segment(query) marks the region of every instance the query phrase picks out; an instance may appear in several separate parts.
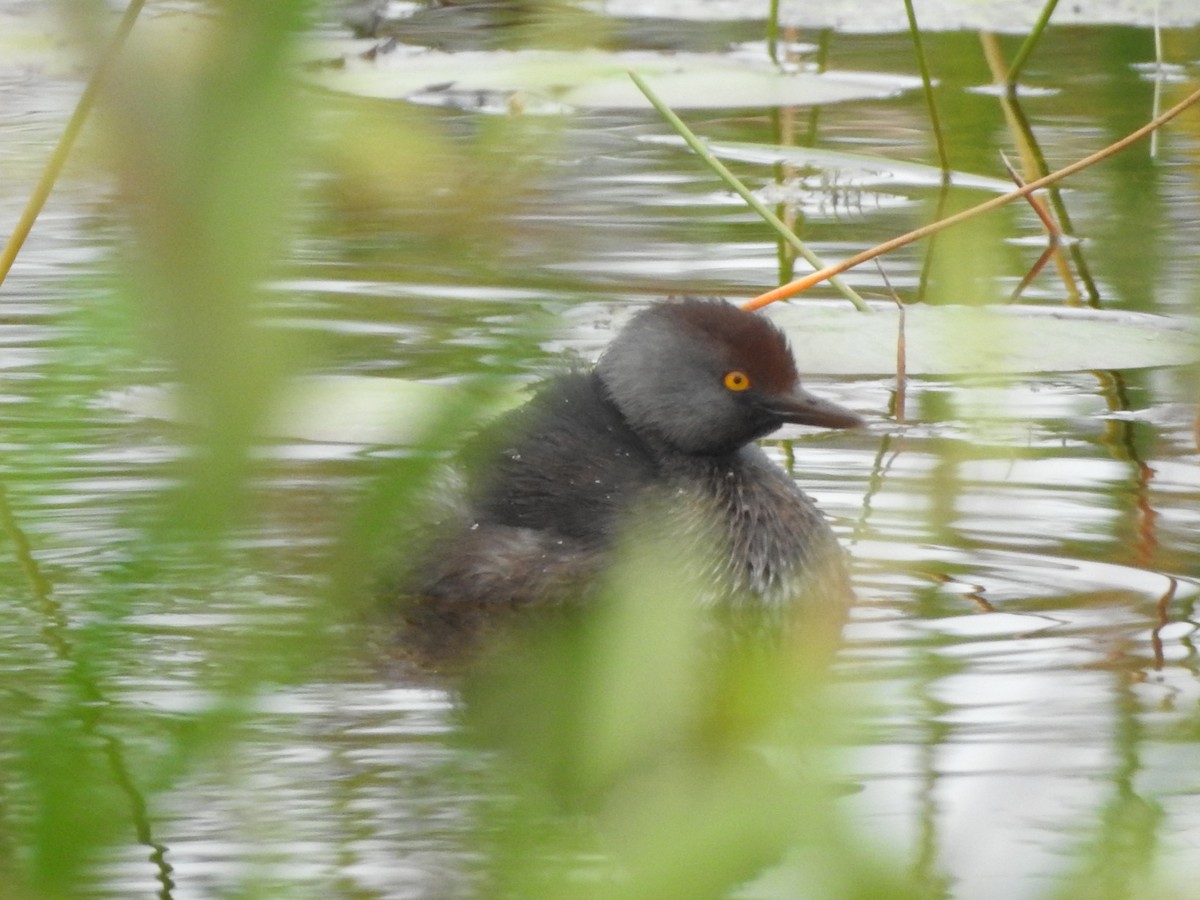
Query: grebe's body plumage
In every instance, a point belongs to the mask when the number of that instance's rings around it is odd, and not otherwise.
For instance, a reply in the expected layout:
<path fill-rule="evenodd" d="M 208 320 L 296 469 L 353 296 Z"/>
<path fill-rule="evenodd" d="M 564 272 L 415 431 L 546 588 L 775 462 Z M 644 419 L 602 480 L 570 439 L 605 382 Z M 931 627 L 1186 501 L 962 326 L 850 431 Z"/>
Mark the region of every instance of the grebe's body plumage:
<path fill-rule="evenodd" d="M 489 630 L 511 621 L 520 608 L 570 605 L 589 596 L 624 534 L 644 517 L 666 525 L 682 557 L 699 568 L 700 603 L 782 620 L 811 618 L 839 624 L 851 595 L 843 554 L 827 522 L 808 497 L 752 442 L 787 422 L 846 428 L 860 423 L 856 415 L 802 391 L 787 340 L 767 319 L 718 300 L 686 300 L 658 305 L 638 313 L 611 343 L 593 370 L 560 376 L 494 426 L 487 456 L 472 474 L 465 520 L 415 575 L 407 616 L 408 640 L 417 657 L 434 663 L 470 652 Z"/>

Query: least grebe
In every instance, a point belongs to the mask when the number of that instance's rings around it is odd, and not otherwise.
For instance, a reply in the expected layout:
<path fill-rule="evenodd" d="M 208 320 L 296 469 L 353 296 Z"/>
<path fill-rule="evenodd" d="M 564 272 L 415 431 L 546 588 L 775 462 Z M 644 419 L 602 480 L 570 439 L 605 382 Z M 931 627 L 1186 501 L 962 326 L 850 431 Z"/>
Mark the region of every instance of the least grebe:
<path fill-rule="evenodd" d="M 851 595 L 843 554 L 828 524 L 809 498 L 752 442 L 788 423 L 838 428 L 861 425 L 858 415 L 801 390 L 794 359 L 784 334 L 765 317 L 716 299 L 688 299 L 655 305 L 637 313 L 610 343 L 593 369 L 557 376 L 492 429 L 482 457 L 473 468 L 464 517 L 409 578 L 405 644 L 414 658 L 429 668 L 464 658 L 490 634 L 535 609 L 571 607 L 587 600 L 621 538 L 639 515 L 656 514 L 702 568 L 703 604 L 717 609 L 765 612 L 768 618 L 820 619 L 839 628 Z"/>

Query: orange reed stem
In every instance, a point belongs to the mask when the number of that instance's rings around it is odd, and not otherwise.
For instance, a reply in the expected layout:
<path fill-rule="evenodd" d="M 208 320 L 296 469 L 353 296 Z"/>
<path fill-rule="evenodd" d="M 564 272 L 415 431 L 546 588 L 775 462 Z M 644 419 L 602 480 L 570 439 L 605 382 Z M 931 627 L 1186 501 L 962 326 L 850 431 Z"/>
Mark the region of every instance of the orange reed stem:
<path fill-rule="evenodd" d="M 966 220 L 1016 200 L 1078 172 L 1119 152 L 1150 134 L 1200 100 L 1200 88 L 1185 99 L 1124 138 L 1078 161 L 1014 190 L 875 246 L 846 259 L 776 288 L 742 303 L 741 308 L 747 310 L 757 310 L 773 302 L 791 297 L 804 291 L 816 284 L 862 263 Z"/>

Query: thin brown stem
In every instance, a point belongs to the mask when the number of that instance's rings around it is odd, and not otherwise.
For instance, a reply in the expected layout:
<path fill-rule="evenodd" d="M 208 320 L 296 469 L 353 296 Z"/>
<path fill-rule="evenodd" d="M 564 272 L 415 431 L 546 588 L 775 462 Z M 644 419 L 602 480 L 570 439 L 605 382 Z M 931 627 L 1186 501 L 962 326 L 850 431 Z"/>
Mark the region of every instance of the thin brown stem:
<path fill-rule="evenodd" d="M 896 389 L 894 407 L 894 413 L 897 423 L 904 424 L 905 417 L 907 377 L 906 324 L 904 304 L 892 285 L 878 259 L 875 260 L 877 268 L 898 310 L 897 356 L 896 367 Z"/>
<path fill-rule="evenodd" d="M 1014 86 L 1006 83 L 1008 69 L 997 37 L 990 33 L 982 33 L 981 37 L 985 58 L 992 73 L 994 82 L 1004 89 L 998 98 L 1007 124 L 1021 156 L 1025 180 L 1035 179 L 1047 174 L 1049 168 L 1031 125 L 1024 113 Z M 1094 304 L 1100 298 L 1079 243 L 1072 243 L 1064 254 L 1061 246 L 1050 254 L 1066 290 L 1068 305 L 1080 305 L 1082 294 L 1079 283 L 1081 282 L 1090 302 Z M 1048 190 L 1049 201 L 1055 212 L 1062 232 L 1073 233 L 1069 211 L 1056 185 Z"/>
<path fill-rule="evenodd" d="M 1050 259 L 1058 253 L 1062 240 L 1062 232 L 1046 207 L 1036 195 L 1030 194 L 1025 197 L 1041 222 L 1048 238 L 1048 245 L 1009 297 L 1009 303 L 1017 301 L 1025 289 L 1038 275 Z M 1018 187 L 1023 186 L 1025 182 L 1017 172 L 1005 154 L 1001 153 L 1001 159 L 1014 182 Z"/>

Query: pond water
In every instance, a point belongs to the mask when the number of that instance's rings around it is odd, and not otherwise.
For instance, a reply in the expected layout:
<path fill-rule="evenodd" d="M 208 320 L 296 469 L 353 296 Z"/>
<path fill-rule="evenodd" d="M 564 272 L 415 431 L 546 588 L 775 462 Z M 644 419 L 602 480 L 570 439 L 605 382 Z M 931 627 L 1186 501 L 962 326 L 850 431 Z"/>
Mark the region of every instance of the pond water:
<path fill-rule="evenodd" d="M 265 445 L 250 500 L 219 571 L 185 555 L 147 560 L 137 551 L 178 474 L 184 439 L 178 427 L 131 412 L 107 393 L 114 385 L 163 382 L 163 367 L 95 344 L 97 308 L 128 235 L 110 183 L 85 168 L 63 180 L 0 294 L 0 394 L 5 432 L 4 711 L 10 722 L 47 715 L 62 691 L 81 690 L 98 712 L 85 726 L 93 758 L 61 761 L 60 776 L 78 764 L 111 799 L 87 896 L 471 897 L 480 870 L 477 807 L 497 786 L 488 756 L 459 741 L 452 691 L 391 676 L 371 653 L 322 652 L 306 613 L 351 494 L 396 454 L 391 448 L 279 438 Z M 1104 896 L 1189 896 L 1200 873 L 1200 659 L 1194 646 L 1200 579 L 1200 475 L 1193 373 L 1179 367 L 913 378 L 898 422 L 894 378 L 808 375 L 806 386 L 864 414 L 871 424 L 859 433 L 785 433 L 765 445 L 826 511 L 852 557 L 859 602 L 835 667 L 835 687 L 870 710 L 838 754 L 838 772 L 861 788 L 838 801 L 851 822 L 934 897 L 1049 897 L 1072 871 L 1110 868 Z M 313 187 L 271 301 L 270 318 L 312 352 L 310 372 L 454 380 L 469 368 L 531 380 L 563 353 L 589 355 L 611 331 L 612 316 L 675 293 L 749 298 L 789 277 L 773 234 L 688 153 L 661 138 L 671 131 L 650 108 L 589 108 L 558 117 L 514 117 L 511 140 L 473 171 L 463 164 L 503 128 L 507 120 L 479 110 L 513 103 L 483 92 L 422 98 L 421 117 L 459 168 L 429 171 L 437 210 L 414 211 L 410 196 L 367 209 Z M 894 83 L 886 95 L 811 108 L 688 109 L 689 126 L 712 141 L 810 146 L 895 161 L 873 172 L 861 160 L 806 167 L 737 160 L 730 167 L 773 202 L 821 256 L 835 260 L 993 194 L 986 189 L 941 189 L 898 163 L 938 164 L 908 35 L 799 30 L 800 59 Z M 1064 193 L 1094 297 L 1078 276 L 1080 303 L 1188 318 L 1200 300 L 1200 113 L 1191 111 L 1149 143 L 1073 178 Z M 1021 109 L 1052 168 L 1123 136 L 1196 87 L 1200 34 L 1193 26 L 1164 33 L 1165 69 L 1155 67 L 1155 35 L 1145 26 L 1053 26 L 1025 69 Z M 944 304 L 1006 298 L 1042 250 L 1041 229 L 1029 206 L 1015 204 L 935 243 L 907 247 L 884 258 L 886 278 L 905 299 Z M 953 169 L 1004 180 L 999 151 L 1016 156 L 977 32 L 943 31 L 924 35 Z M 0 164 L 17 175 L 0 185 L 0 222 L 13 222 L 35 162 L 47 154 L 78 87 L 73 70 L 39 64 L 0 66 Z M 763 24 L 661 19 L 623 21 L 620 40 L 634 47 L 764 55 Z M 157 729 L 186 729 L 192 717 L 229 725 L 237 734 L 180 772 L 149 763 Z M 461 20 L 447 15 L 421 24 L 421 40 L 454 51 L 490 46 L 496 23 Z M 5 776 L 0 838 L 20 848 L 12 829 L 54 818 L 22 807 L 30 792 Z M 266 673 L 246 657 L 290 640 L 310 659 L 300 673 Z M 1023 304 L 1062 305 L 1071 294 L 1051 265 L 1023 292 Z M 123 637 L 104 658 L 79 661 L 89 631 L 118 622 Z M 752 896 L 797 896 L 785 867 L 747 889 Z M 869 264 L 845 276 L 858 291 L 887 297 L 881 272 Z M 7 724 L 4 753 L 18 760 L 40 751 Z M 333 96 L 321 115 L 364 101 Z M 311 160 L 310 188 L 329 175 Z M 492 205 L 477 225 L 471 204 Z"/>

